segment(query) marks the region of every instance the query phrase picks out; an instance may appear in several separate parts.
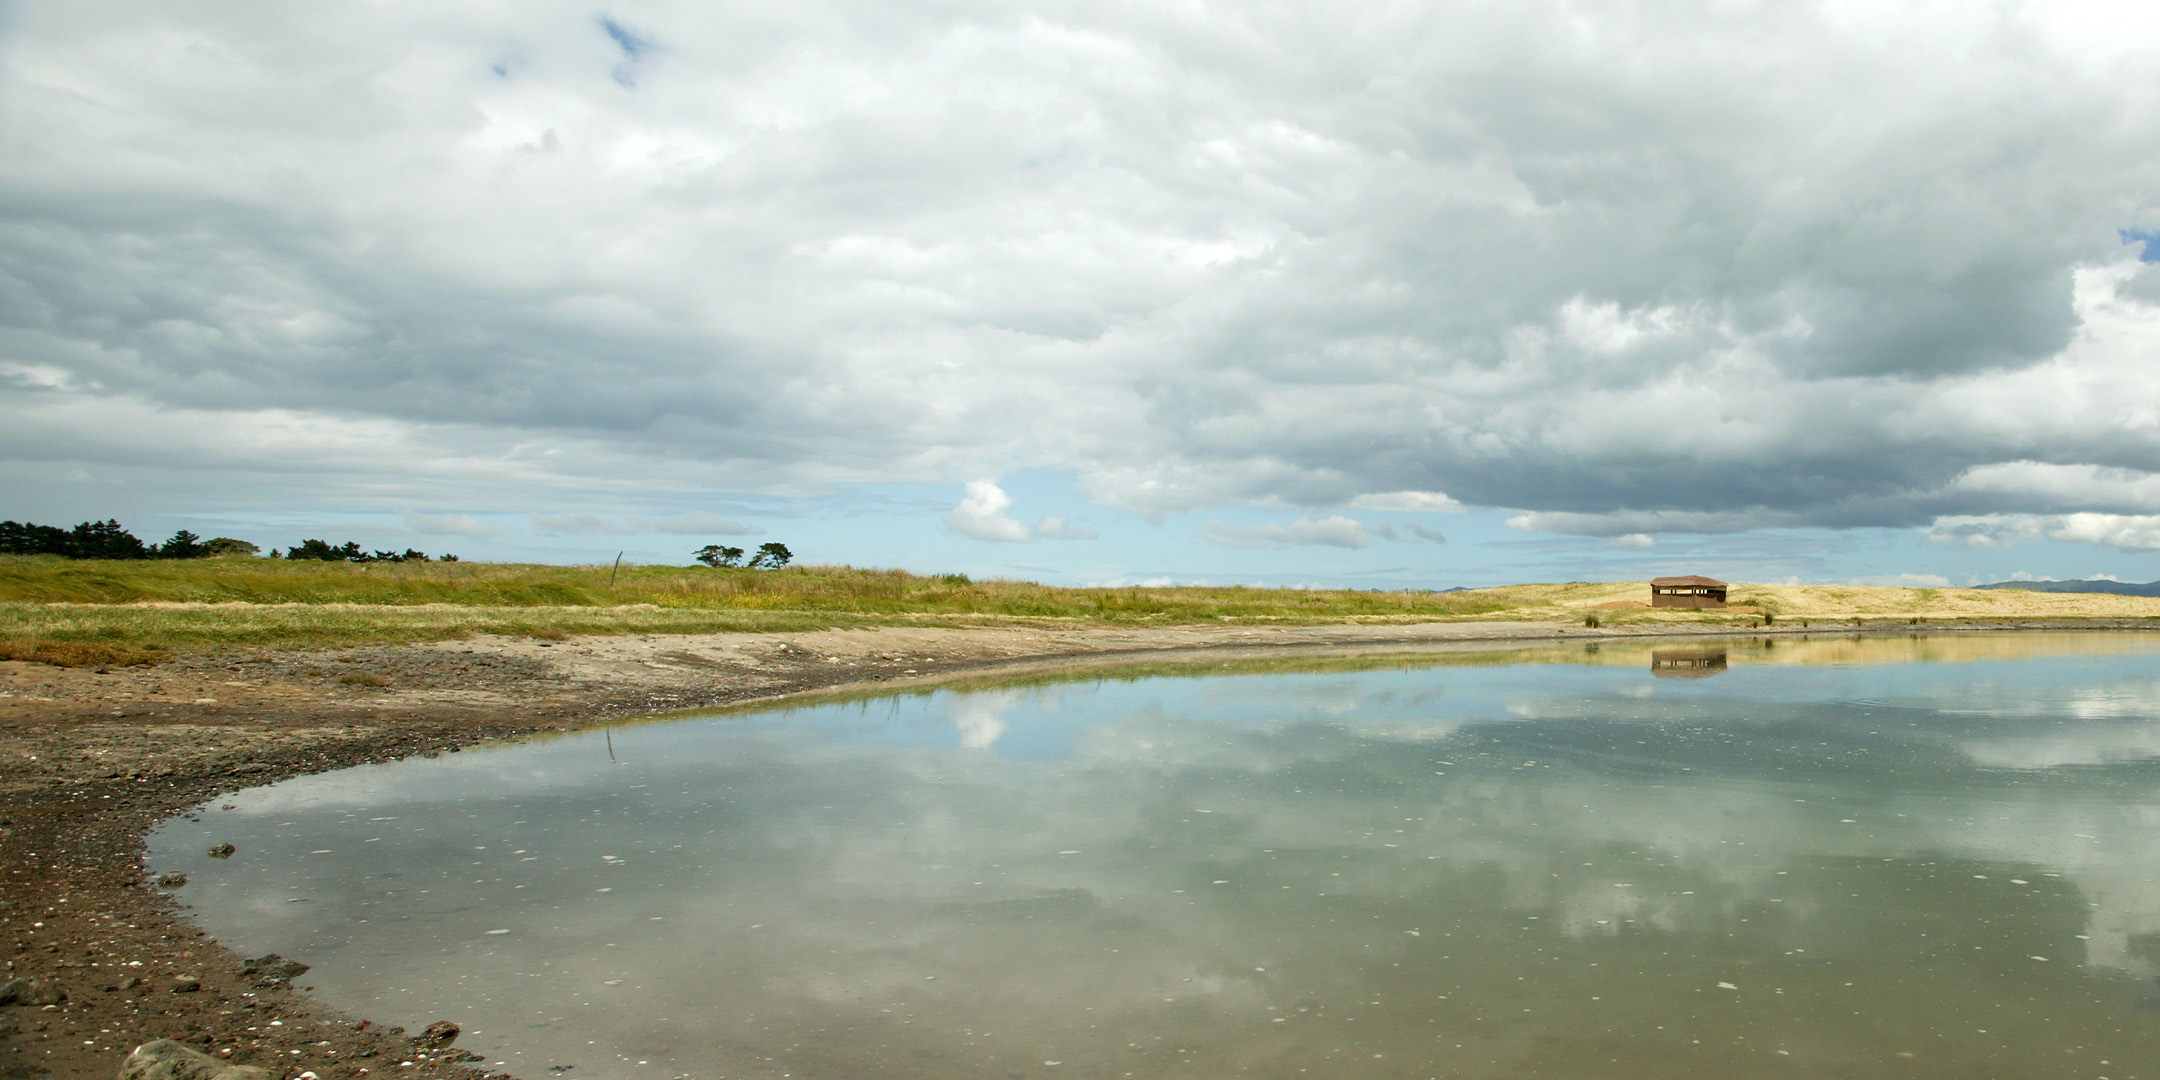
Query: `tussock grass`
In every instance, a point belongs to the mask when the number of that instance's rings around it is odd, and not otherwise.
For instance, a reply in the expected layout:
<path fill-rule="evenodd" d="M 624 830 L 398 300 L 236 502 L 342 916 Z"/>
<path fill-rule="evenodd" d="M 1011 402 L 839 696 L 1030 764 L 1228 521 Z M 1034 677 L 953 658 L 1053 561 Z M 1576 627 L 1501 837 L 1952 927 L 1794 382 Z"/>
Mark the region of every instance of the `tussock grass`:
<path fill-rule="evenodd" d="M 1994 590 L 1738 585 L 1726 611 L 1592 610 L 1600 603 L 1647 598 L 1647 583 L 1521 585 L 1454 593 L 1201 587 L 1063 588 L 1020 582 L 817 565 L 764 571 L 671 567 L 624 567 L 611 588 L 609 567 L 465 563 L 354 564 L 256 559 L 114 562 L 0 556 L 0 657 L 92 666 L 151 662 L 172 652 L 230 648 L 309 648 L 423 642 L 490 633 L 560 640 L 566 636 L 741 631 L 790 632 L 869 625 L 1169 625 L 1230 622 L 1280 625 L 1509 619 L 1617 626 L 1656 624 L 1751 625 L 1770 613 L 1780 625 L 2021 619 L 2160 618 L 2160 599 Z"/>
<path fill-rule="evenodd" d="M 169 658 L 169 654 L 158 648 L 136 648 L 96 641 L 33 639 L 27 640 L 0 640 L 0 660 L 18 660 L 39 662 L 62 667 L 124 667 L 159 663 Z"/>

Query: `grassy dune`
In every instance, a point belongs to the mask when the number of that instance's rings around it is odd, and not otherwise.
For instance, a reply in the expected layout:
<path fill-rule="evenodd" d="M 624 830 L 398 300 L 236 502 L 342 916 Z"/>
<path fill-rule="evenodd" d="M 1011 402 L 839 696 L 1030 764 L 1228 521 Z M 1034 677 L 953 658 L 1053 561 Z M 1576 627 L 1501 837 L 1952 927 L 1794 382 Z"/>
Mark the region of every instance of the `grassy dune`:
<path fill-rule="evenodd" d="M 1923 621 L 2030 619 L 2160 618 L 2160 599 L 1990 590 L 1741 585 L 1733 589 L 1734 608 L 1712 612 L 1599 609 L 1599 605 L 1646 599 L 1646 583 L 1525 585 L 1452 593 L 1269 589 L 1240 587 L 1072 588 L 836 567 L 755 571 L 626 566 L 612 580 L 610 567 L 462 563 L 354 564 L 246 559 L 131 562 L 72 561 L 43 557 L 0 557 L 0 657 L 97 664 L 145 662 L 177 650 L 232 647 L 285 648 L 444 640 L 479 633 L 557 637 L 575 634 L 807 630 L 827 627 L 909 624 L 1165 625 L 1230 622 L 1290 624 L 1501 619 L 1580 622 L 1592 612 L 1606 625 L 1673 623 L 1757 624 L 1766 615 L 1780 622 Z"/>

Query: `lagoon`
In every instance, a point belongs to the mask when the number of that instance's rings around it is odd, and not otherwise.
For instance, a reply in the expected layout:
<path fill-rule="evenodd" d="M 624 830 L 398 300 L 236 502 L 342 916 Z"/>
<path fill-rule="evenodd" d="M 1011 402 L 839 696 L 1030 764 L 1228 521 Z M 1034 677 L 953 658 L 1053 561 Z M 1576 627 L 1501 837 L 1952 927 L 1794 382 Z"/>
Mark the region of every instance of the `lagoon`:
<path fill-rule="evenodd" d="M 1072 676 L 593 730 L 291 780 L 225 798 L 154 833 L 152 867 L 190 875 L 184 895 L 201 927 L 245 956 L 274 951 L 314 965 L 302 981 L 332 1005 L 410 1029 L 448 1017 L 492 1067 L 531 1077 L 1395 1077 L 1968 1076 L 2160 1078 L 2160 640 L 2135 633 L 1737 640 L 1706 644 L 1496 649 Z"/>

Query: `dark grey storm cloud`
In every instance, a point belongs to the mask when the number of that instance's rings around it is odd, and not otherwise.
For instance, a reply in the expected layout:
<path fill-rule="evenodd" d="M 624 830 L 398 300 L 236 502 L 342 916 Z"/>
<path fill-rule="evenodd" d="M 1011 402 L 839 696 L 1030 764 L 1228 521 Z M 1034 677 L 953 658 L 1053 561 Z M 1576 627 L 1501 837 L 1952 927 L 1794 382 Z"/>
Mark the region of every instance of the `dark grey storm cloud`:
<path fill-rule="evenodd" d="M 1297 526 L 1215 529 L 1227 545 L 1365 544 L 1334 507 L 1509 507 L 1523 528 L 1601 535 L 1791 526 L 1934 526 L 1948 544 L 2047 534 L 2134 546 L 2160 529 L 2160 387 L 2146 360 L 2160 340 L 2159 284 L 2122 232 L 2160 228 L 2160 58 L 2151 17 L 2081 5 L 1783 3 L 1274 5 L 899 3 L 315 6 L 88 0 L 13 9 L 0 67 L 0 457 L 15 462 L 137 460 L 148 443 L 203 484 L 358 491 L 386 483 L 481 491 L 575 488 L 629 473 L 750 491 L 1068 469 L 1097 503 L 1152 514 L 1257 504 L 1299 509 Z M 1041 534 L 991 508 L 950 527 L 1003 540 Z M 527 504 L 557 530 L 621 527 Z"/>

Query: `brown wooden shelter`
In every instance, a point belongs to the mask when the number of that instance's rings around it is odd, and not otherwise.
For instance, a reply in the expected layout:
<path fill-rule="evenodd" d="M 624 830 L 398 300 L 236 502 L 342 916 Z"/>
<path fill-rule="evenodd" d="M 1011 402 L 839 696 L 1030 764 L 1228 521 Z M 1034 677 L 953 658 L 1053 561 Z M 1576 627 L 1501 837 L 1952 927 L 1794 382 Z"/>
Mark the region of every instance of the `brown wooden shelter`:
<path fill-rule="evenodd" d="M 1727 582 L 1700 576 L 1657 577 L 1651 581 L 1651 608 L 1723 608 L 1727 606 Z"/>

